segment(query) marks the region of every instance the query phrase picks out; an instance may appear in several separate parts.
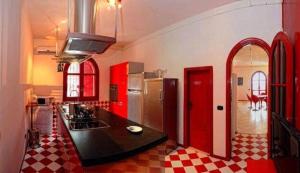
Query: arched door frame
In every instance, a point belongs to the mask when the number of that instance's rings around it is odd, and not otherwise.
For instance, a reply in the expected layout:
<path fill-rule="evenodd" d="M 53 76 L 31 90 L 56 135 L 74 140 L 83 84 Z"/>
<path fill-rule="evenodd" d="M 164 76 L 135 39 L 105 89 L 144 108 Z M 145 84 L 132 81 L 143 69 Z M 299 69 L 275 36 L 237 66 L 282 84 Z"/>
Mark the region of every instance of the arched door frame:
<path fill-rule="evenodd" d="M 264 41 L 261 39 L 251 37 L 253 38 L 249 38 L 242 40 L 235 45 L 230 52 L 227 60 L 226 67 L 226 159 L 229 160 L 231 159 L 231 152 L 232 148 L 231 137 L 231 83 L 232 65 L 233 59 L 240 49 L 247 45 L 255 45 L 260 47 L 265 50 L 268 55 L 269 60 L 268 61 L 269 65 L 270 63 L 271 47 Z M 270 128 L 270 115 L 268 112 L 268 151 L 270 148 L 270 134 L 269 136 Z M 268 89 L 267 90 L 269 96 L 270 89 L 269 85 L 270 81 L 270 77 L 268 77 L 267 82 Z M 267 104 L 269 105 L 270 101 L 268 96 L 268 102 Z M 270 73 L 270 69 L 269 67 L 269 71 Z M 269 110 L 269 106 L 268 107 Z"/>

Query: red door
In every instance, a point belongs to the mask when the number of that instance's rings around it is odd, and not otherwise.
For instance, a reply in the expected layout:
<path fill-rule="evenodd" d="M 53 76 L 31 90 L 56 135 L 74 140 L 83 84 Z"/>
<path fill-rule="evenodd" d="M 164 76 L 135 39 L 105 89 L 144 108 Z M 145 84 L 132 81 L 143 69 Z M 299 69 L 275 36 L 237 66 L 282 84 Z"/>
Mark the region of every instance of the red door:
<path fill-rule="evenodd" d="M 212 71 L 212 67 L 205 67 L 201 68 L 191 69 L 187 72 L 188 92 L 188 98 L 187 102 L 189 122 L 189 142 L 190 146 L 200 150 L 208 153 L 212 153 L 212 129 L 213 107 L 213 102 L 212 104 L 213 96 L 213 87 L 212 82 L 213 78 Z"/>

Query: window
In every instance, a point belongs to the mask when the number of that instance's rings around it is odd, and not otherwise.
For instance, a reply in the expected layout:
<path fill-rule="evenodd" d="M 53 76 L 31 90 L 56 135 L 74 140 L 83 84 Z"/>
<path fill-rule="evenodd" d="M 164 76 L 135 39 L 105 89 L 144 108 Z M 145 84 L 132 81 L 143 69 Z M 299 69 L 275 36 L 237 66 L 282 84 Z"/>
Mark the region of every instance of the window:
<path fill-rule="evenodd" d="M 265 94 L 268 92 L 266 91 L 267 85 L 267 78 L 265 73 L 261 71 L 259 71 L 255 72 L 252 76 L 251 81 L 251 87 L 252 95 L 260 95 Z"/>
<path fill-rule="evenodd" d="M 66 101 L 88 101 L 99 100 L 99 70 L 97 64 L 93 59 L 90 59 L 80 64 L 76 63 L 66 64 L 64 71 L 64 76 L 63 81 L 64 79 L 63 94 L 63 100 Z"/>

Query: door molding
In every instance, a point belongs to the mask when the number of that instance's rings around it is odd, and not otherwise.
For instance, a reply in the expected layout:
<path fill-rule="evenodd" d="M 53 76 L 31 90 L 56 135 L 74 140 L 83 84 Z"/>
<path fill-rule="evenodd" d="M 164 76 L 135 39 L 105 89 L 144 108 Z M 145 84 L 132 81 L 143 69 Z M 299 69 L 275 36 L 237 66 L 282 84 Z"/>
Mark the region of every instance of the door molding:
<path fill-rule="evenodd" d="M 230 160 L 231 158 L 231 151 L 232 147 L 231 138 L 231 80 L 232 66 L 232 62 L 235 56 L 238 52 L 239 50 L 245 46 L 250 44 L 258 46 L 265 50 L 268 55 L 269 60 L 268 65 L 270 65 L 270 63 L 271 47 L 264 40 L 257 38 L 252 38 L 247 38 L 237 43 L 232 49 L 229 54 L 226 65 L 226 156 L 226 160 Z M 270 153 L 270 131 L 270 103 L 270 99 L 268 96 L 268 121 L 267 119 L 268 125 L 268 130 L 267 134 L 268 138 L 268 153 Z M 269 76 L 267 80 L 268 82 L 267 94 L 269 97 L 270 93 L 270 78 Z M 269 75 L 270 73 L 270 66 L 269 68 Z"/>
<path fill-rule="evenodd" d="M 210 117 L 211 129 L 209 133 L 210 133 L 210 146 L 211 144 L 210 151 L 209 155 L 213 155 L 213 66 L 205 66 L 201 67 L 195 67 L 185 68 L 184 71 L 184 145 L 182 146 L 187 147 L 190 145 L 189 140 L 190 133 L 189 126 L 189 112 L 188 108 L 189 90 L 189 85 L 188 87 L 189 82 L 188 77 L 189 73 L 194 72 L 199 72 L 208 71 L 210 75 L 211 83 L 210 91 L 212 96 L 210 100 L 207 101 L 211 103 L 211 113 L 212 115 Z"/>

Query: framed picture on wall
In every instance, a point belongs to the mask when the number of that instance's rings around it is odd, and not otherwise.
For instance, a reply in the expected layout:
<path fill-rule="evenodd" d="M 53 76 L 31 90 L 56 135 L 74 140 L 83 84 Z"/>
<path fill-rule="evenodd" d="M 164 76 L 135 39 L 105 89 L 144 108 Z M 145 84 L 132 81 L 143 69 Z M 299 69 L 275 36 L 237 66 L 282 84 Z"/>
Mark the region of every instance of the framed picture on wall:
<path fill-rule="evenodd" d="M 243 77 L 238 77 L 237 80 L 238 86 L 242 86 L 243 84 Z"/>

